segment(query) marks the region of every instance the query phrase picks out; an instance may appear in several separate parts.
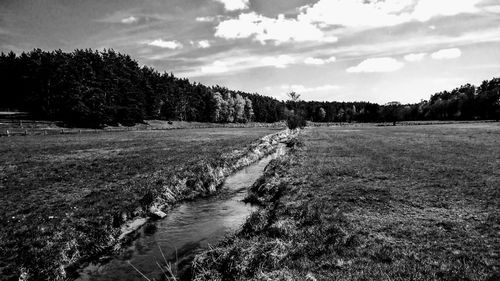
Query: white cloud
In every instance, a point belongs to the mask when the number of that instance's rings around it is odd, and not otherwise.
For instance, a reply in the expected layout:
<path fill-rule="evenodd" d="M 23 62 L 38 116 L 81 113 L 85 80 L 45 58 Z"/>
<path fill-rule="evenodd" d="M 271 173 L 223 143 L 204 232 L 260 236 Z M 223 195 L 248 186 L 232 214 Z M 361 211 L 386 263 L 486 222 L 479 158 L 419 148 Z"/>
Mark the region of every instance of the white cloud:
<path fill-rule="evenodd" d="M 230 11 L 243 10 L 248 8 L 249 6 L 249 0 L 214 0 L 223 4 L 226 10 Z"/>
<path fill-rule="evenodd" d="M 482 0 L 393 0 L 389 1 L 347 0 L 320 0 L 314 4 L 301 7 L 299 15 L 295 18 L 286 18 L 283 14 L 273 19 L 253 12 L 243 13 L 236 18 L 221 21 L 216 28 L 215 36 L 227 39 L 246 38 L 252 38 L 264 44 L 268 41 L 273 41 L 277 44 L 292 41 L 300 42 L 311 41 L 332 43 L 339 39 L 334 36 L 327 36 L 323 30 L 330 26 L 343 26 L 351 28 L 365 28 L 391 26 L 412 21 L 426 21 L 437 16 L 450 16 L 465 13 L 474 13 L 480 10 L 475 6 Z M 235 0 L 241 8 L 246 6 Z M 216 0 L 223 2 L 229 0 Z"/>
<path fill-rule="evenodd" d="M 404 58 L 406 61 L 413 62 L 417 62 L 423 60 L 424 56 L 425 58 L 426 53 L 414 53 L 406 55 L 405 54 Z"/>
<path fill-rule="evenodd" d="M 329 63 L 331 63 L 336 61 L 336 58 L 332 56 L 332 57 L 325 59 L 309 57 L 304 60 L 304 63 L 310 65 L 323 65 Z"/>
<path fill-rule="evenodd" d="M 321 59 L 309 57 L 304 60 L 304 63 L 310 65 L 321 65 L 325 64 L 325 61 Z"/>
<path fill-rule="evenodd" d="M 349 58 L 350 57 L 390 56 L 401 52 L 408 53 L 426 50 L 432 46 L 437 49 L 447 46 L 460 46 L 481 43 L 487 43 L 500 42 L 500 27 L 495 26 L 489 29 L 476 30 L 474 31 L 464 33 L 458 36 L 449 36 L 441 34 L 434 35 L 417 36 L 396 38 L 390 41 L 370 42 L 342 46 L 336 47 L 334 54 L 338 57 Z"/>
<path fill-rule="evenodd" d="M 197 17 L 195 20 L 198 22 L 211 22 L 215 20 L 215 17 L 211 17 L 207 16 L 209 17 Z"/>
<path fill-rule="evenodd" d="M 125 24 L 129 24 L 137 22 L 139 20 L 135 17 L 133 16 L 129 16 L 131 17 L 124 18 L 120 21 Z"/>
<path fill-rule="evenodd" d="M 426 21 L 436 16 L 449 16 L 456 15 L 462 13 L 473 13 L 479 11 L 475 6 L 482 0 L 438 0 L 440 1 L 432 0 L 419 0 L 413 12 L 412 17 L 420 21 Z"/>
<path fill-rule="evenodd" d="M 305 6 L 301 8 L 301 14 L 297 17 L 301 21 L 316 23 L 323 25 L 340 25 L 348 27 L 370 27 L 391 26 L 415 20 L 425 21 L 437 16 L 450 16 L 462 13 L 473 13 L 479 11 L 475 6 L 482 0 L 403 0 L 381 1 L 351 0 L 320 0 L 312 5 Z"/>
<path fill-rule="evenodd" d="M 483 7 L 483 11 L 484 10 L 491 13 L 500 13 L 500 5 L 493 5 L 489 6 Z"/>
<path fill-rule="evenodd" d="M 457 48 L 451 48 L 449 49 L 443 49 L 435 52 L 431 54 L 431 57 L 434 59 L 440 60 L 447 59 L 452 59 L 459 58 L 462 54 L 461 50 Z"/>
<path fill-rule="evenodd" d="M 223 61 L 216 61 L 210 65 L 205 66 L 201 67 L 200 72 L 206 74 L 213 74 L 224 73 L 230 71 L 230 65 L 227 63 Z"/>
<path fill-rule="evenodd" d="M 337 90 L 341 88 L 341 87 L 337 85 L 322 85 L 324 86 L 320 86 L 312 88 L 310 89 L 313 91 L 320 91 Z"/>
<path fill-rule="evenodd" d="M 360 63 L 359 65 L 348 68 L 346 71 L 350 73 L 366 73 L 387 72 L 391 72 L 396 71 L 402 68 L 405 65 L 393 58 L 385 57 L 383 58 L 373 58 L 367 59 Z"/>
<path fill-rule="evenodd" d="M 299 93 L 305 93 L 322 91 L 326 91 L 337 90 L 341 87 L 337 85 L 327 84 L 323 85 L 314 87 L 307 87 L 303 85 L 283 85 L 282 84 L 281 89 L 287 91 L 293 91 Z"/>
<path fill-rule="evenodd" d="M 222 21 L 216 28 L 215 36 L 227 39 L 246 38 L 254 37 L 254 39 L 264 44 L 268 41 L 273 41 L 277 44 L 290 41 L 296 41 L 300 42 L 309 41 L 314 41 L 333 42 L 338 41 L 336 37 L 327 36 L 317 27 L 313 24 L 307 22 L 303 22 L 293 19 L 288 19 L 281 15 L 276 18 L 269 18 L 252 12 L 250 13 L 240 14 L 238 18 Z"/>
<path fill-rule="evenodd" d="M 242 55 L 240 56 L 235 56 L 224 58 L 219 58 L 211 63 L 202 66 L 189 72 L 183 73 L 180 75 L 187 77 L 193 77 L 225 73 L 229 72 L 234 73 L 245 70 L 262 67 L 266 67 L 285 68 L 299 61 L 295 58 L 289 55 L 269 56 L 248 56 Z"/>
<path fill-rule="evenodd" d="M 324 36 L 320 41 L 328 43 L 333 43 L 338 42 L 338 38 L 334 36 Z"/>
<path fill-rule="evenodd" d="M 174 49 L 178 49 L 183 47 L 183 46 L 180 42 L 173 40 L 175 41 L 165 41 L 161 39 L 157 39 L 153 41 L 147 43 L 148 45 L 163 48 Z"/>
<path fill-rule="evenodd" d="M 261 59 L 261 65 L 264 66 L 273 66 L 277 68 L 285 68 L 289 65 L 295 63 L 295 59 L 293 57 L 286 55 L 281 55 L 276 57 L 272 56 L 269 57 L 265 57 Z"/>
<path fill-rule="evenodd" d="M 302 13 L 298 16 L 301 21 L 323 23 L 329 25 L 341 25 L 350 27 L 371 26 L 388 26 L 398 24 L 407 21 L 409 17 L 408 13 L 402 14 L 395 14 L 411 4 L 411 0 L 382 1 L 378 2 L 374 1 L 370 2 L 362 0 L 321 0 L 311 6 L 306 6 L 302 8 Z"/>
<path fill-rule="evenodd" d="M 223 21 L 216 27 L 216 31 L 215 36 L 228 39 L 243 38 L 247 38 L 261 31 L 257 24 L 259 17 L 254 13 L 250 13 L 248 14 L 242 14 L 236 19 L 232 19 Z"/>
<path fill-rule="evenodd" d="M 202 49 L 208 48 L 212 45 L 211 44 L 208 40 L 200 40 L 202 41 L 198 41 L 197 46 L 200 48 L 204 48 Z"/>

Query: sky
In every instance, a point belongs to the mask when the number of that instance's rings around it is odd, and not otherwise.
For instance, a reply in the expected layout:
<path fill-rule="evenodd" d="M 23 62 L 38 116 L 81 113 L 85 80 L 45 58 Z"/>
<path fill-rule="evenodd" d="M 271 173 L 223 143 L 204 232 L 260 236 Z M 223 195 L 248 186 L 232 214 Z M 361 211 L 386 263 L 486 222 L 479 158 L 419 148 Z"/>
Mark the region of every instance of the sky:
<path fill-rule="evenodd" d="M 495 77 L 500 77 L 500 0 L 105 0 L 0 0 L 0 51 L 19 53 L 37 48 L 45 50 L 111 49 L 129 54 L 141 64 L 207 85 L 219 85 L 238 90 L 286 99 L 286 92 L 295 91 L 305 100 L 332 101 L 368 101 L 382 104 L 393 101 L 408 103 L 418 102 L 439 91 L 450 90 L 466 83 L 477 84 Z"/>

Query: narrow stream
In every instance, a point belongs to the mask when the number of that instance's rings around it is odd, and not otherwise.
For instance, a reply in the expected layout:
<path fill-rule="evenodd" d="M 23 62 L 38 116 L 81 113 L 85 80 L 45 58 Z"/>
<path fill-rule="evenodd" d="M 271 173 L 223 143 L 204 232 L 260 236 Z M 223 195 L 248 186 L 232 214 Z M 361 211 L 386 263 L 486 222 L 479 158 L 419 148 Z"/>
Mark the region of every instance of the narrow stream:
<path fill-rule="evenodd" d="M 182 204 L 171 210 L 167 217 L 141 229 L 139 236 L 130 246 L 126 247 L 109 261 L 104 264 L 92 264 L 79 271 L 79 281 L 99 281 L 110 280 L 133 281 L 146 280 L 129 264 L 132 264 L 151 280 L 162 280 L 162 273 L 156 262 L 163 264 L 161 249 L 169 262 L 178 264 L 177 268 L 182 271 L 193 256 L 196 250 L 207 247 L 208 244 L 213 244 L 222 239 L 225 235 L 238 229 L 245 221 L 255 207 L 242 202 L 249 188 L 262 174 L 268 163 L 283 151 L 281 146 L 278 152 L 259 161 L 228 177 L 225 182 L 219 195 L 209 198 L 205 198 Z"/>

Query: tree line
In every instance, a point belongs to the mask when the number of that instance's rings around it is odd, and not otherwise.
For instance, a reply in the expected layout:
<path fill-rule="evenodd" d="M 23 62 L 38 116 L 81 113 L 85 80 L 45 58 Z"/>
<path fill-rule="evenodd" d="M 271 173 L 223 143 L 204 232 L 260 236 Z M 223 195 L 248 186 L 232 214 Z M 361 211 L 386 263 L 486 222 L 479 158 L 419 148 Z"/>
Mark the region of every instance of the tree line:
<path fill-rule="evenodd" d="M 500 78 L 493 78 L 493 80 L 485 81 L 478 87 L 468 84 L 459 87 L 450 91 L 445 91 L 437 93 L 431 96 L 429 100 L 424 100 L 419 103 L 411 104 L 402 104 L 398 102 L 390 102 L 384 105 L 380 105 L 372 103 L 358 102 L 350 103 L 328 102 L 299 102 L 298 108 L 301 108 L 304 116 L 307 120 L 319 122 L 389 122 L 427 120 L 500 120 Z"/>
<path fill-rule="evenodd" d="M 12 52 L 0 55 L 0 82 L 2 89 L 0 96 L 0 109 L 29 112 L 34 119 L 55 120 L 64 122 L 67 126 L 98 127 L 109 125 L 132 125 L 148 119 L 178 120 L 204 122 L 275 122 L 282 119 L 282 103 L 270 97 L 230 90 L 219 86 L 208 87 L 198 83 L 193 83 L 186 79 L 180 79 L 169 73 L 161 73 L 147 66 L 141 66 L 128 55 L 118 53 L 113 50 L 107 50 L 100 52 L 87 49 L 67 53 L 60 50 L 49 52 L 37 49 L 18 55 Z"/>
<path fill-rule="evenodd" d="M 112 50 L 96 51 L 88 49 L 74 51 L 69 53 L 58 50 L 49 52 L 37 49 L 18 55 L 12 52 L 0 54 L 0 82 L 2 89 L 0 96 L 0 109 L 29 112 L 33 119 L 55 120 L 64 122 L 67 126 L 98 127 L 109 125 L 132 125 L 148 119 L 178 120 L 204 122 L 276 122 L 289 118 L 291 110 L 300 114 L 303 119 L 318 122 L 394 122 L 406 120 L 457 120 L 500 119 L 500 79 L 496 78 L 489 81 L 485 81 L 478 87 L 468 84 L 451 91 L 445 91 L 432 95 L 429 101 L 404 105 L 394 102 L 383 105 L 366 102 L 326 102 L 291 100 L 286 102 L 258 94 L 232 90 L 219 86 L 210 87 L 184 79 L 180 79 L 167 72 L 161 73 L 147 66 L 141 66 L 128 55 L 119 53 Z"/>

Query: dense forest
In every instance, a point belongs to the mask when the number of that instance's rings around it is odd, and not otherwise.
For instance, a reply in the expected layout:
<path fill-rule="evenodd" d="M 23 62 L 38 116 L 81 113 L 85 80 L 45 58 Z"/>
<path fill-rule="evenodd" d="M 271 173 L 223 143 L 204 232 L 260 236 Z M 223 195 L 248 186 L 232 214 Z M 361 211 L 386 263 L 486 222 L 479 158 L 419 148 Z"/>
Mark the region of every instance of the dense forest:
<path fill-rule="evenodd" d="M 285 119 L 290 109 L 300 112 L 306 120 L 318 122 L 368 122 L 412 120 L 449 120 L 500 119 L 500 79 L 496 78 L 489 81 L 485 81 L 478 87 L 467 84 L 456 89 L 435 94 L 429 100 L 416 104 L 404 105 L 394 102 L 383 105 L 366 102 L 328 102 L 282 101 L 269 97 L 256 94 L 230 90 L 219 86 L 210 87 L 184 79 L 177 78 L 171 73 L 161 73 L 147 66 L 141 66 L 128 55 L 118 53 L 113 50 L 95 51 L 88 49 L 67 53 L 60 50 L 49 52 L 37 49 L 18 55 L 12 52 L 0 55 L 0 82 L 2 89 L 0 96 L 0 109 L 29 112 L 32 118 L 61 121 L 68 126 L 97 127 L 108 125 L 132 125 L 148 119 L 176 120 L 206 122 L 275 122 Z"/>
<path fill-rule="evenodd" d="M 77 50 L 71 53 L 59 51 L 47 52 L 37 49 L 17 56 L 12 53 L 0 55 L 0 82 L 3 88 L 0 95 L 0 108 L 6 110 L 15 110 L 29 112 L 34 119 L 59 120 L 70 126 L 99 127 L 106 125 L 132 125 L 147 119 L 155 119 L 212 122 L 245 122 L 253 120 L 261 122 L 274 122 L 282 119 L 282 104 L 273 98 L 232 91 L 218 86 L 207 87 L 198 83 L 192 83 L 186 79 L 179 79 L 168 73 L 160 73 L 146 66 L 142 67 L 128 55 L 120 54 L 112 50 L 100 52 L 89 50 Z"/>

